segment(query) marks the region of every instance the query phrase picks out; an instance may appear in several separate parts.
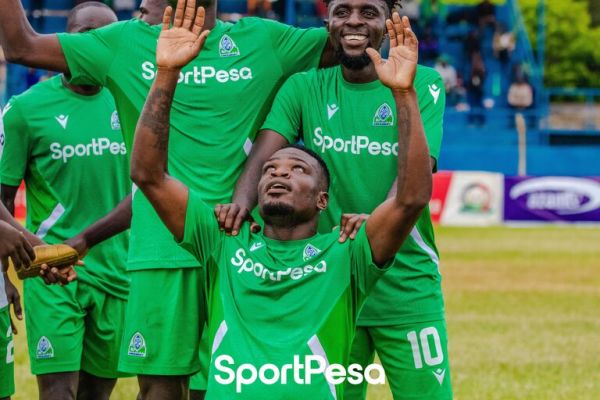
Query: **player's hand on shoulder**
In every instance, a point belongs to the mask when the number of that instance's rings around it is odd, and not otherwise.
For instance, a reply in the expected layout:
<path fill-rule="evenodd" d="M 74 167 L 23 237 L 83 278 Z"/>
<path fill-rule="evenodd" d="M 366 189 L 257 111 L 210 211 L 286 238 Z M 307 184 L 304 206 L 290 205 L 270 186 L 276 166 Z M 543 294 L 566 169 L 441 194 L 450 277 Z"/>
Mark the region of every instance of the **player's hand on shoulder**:
<path fill-rule="evenodd" d="M 197 56 L 200 51 L 209 32 L 203 29 L 205 18 L 205 11 L 203 7 L 196 8 L 196 0 L 188 0 L 186 5 L 186 0 L 179 0 L 175 12 L 171 6 L 166 8 L 163 17 L 163 27 L 158 41 L 156 55 L 158 69 L 180 69 L 186 65 Z M 172 27 L 171 22 L 174 12 L 174 17 Z"/>
<path fill-rule="evenodd" d="M 248 208 L 239 205 L 235 203 L 229 203 L 227 204 L 217 204 L 215 207 L 214 212 L 221 230 L 225 231 L 226 234 L 236 236 L 239 232 L 243 223 L 246 221 L 250 222 L 251 226 L 251 232 L 256 233 L 260 232 L 261 228 L 253 219 Z"/>
<path fill-rule="evenodd" d="M 342 215 L 340 223 L 339 242 L 344 243 L 349 237 L 351 240 L 355 239 L 356 235 L 363 224 L 369 217 L 369 214 L 353 214 L 350 213 Z"/>
<path fill-rule="evenodd" d="M 418 61 L 418 41 L 411 27 L 408 17 L 405 16 L 401 18 L 397 12 L 394 12 L 391 20 L 387 19 L 386 24 L 390 41 L 390 52 L 387 60 L 382 59 L 381 55 L 373 48 L 368 48 L 367 52 L 375 67 L 380 81 L 386 86 L 393 90 L 406 91 L 413 89 L 413 85 Z"/>
<path fill-rule="evenodd" d="M 0 221 L 0 257 L 7 258 L 5 257 L 10 257 L 17 268 L 23 265 L 29 265 L 35 258 L 35 253 L 32 247 L 23 234 L 23 233 L 4 221 Z"/>

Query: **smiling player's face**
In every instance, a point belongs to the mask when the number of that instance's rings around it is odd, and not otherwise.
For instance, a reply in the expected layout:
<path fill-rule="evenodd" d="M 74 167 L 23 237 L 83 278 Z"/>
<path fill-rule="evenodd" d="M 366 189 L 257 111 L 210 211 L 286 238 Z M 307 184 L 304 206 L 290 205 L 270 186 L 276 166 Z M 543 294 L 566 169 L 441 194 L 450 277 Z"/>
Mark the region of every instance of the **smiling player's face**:
<path fill-rule="evenodd" d="M 263 166 L 261 178 L 258 185 L 259 203 L 260 212 L 267 223 L 276 219 L 285 220 L 291 225 L 309 221 L 317 216 L 319 211 L 325 208 L 327 204 L 327 193 L 325 192 L 323 172 L 318 162 L 312 157 L 303 151 L 293 148 L 286 148 L 276 152 Z"/>
<path fill-rule="evenodd" d="M 369 64 L 370 60 L 365 51 L 369 46 L 379 50 L 385 34 L 385 22 L 388 12 L 386 2 L 379 0 L 334 0 L 329 6 L 328 28 L 332 45 L 341 63 L 350 68 L 360 69 Z"/>

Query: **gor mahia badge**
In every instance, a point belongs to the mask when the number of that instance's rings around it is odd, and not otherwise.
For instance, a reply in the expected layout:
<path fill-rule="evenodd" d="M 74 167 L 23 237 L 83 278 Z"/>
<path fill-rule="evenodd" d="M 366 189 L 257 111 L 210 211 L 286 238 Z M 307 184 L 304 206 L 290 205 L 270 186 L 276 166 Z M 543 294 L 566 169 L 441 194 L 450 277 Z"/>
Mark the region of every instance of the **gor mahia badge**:
<path fill-rule="evenodd" d="M 320 253 L 320 250 L 312 245 L 311 244 L 307 244 L 303 252 L 303 260 L 306 261 L 314 257 Z"/>
<path fill-rule="evenodd" d="M 121 128 L 121 126 L 120 121 L 118 116 L 117 111 L 114 111 L 111 116 L 111 126 L 113 130 L 120 130 Z"/>
<path fill-rule="evenodd" d="M 227 35 L 223 35 L 220 41 L 219 48 L 219 53 L 221 57 L 226 57 L 239 56 L 240 54 L 239 49 L 233 40 Z"/>
<path fill-rule="evenodd" d="M 394 122 L 394 118 L 392 110 L 390 106 L 386 103 L 383 103 L 377 110 L 373 120 L 373 126 L 392 126 Z"/>
<path fill-rule="evenodd" d="M 44 336 L 42 336 L 39 340 L 37 345 L 36 352 L 36 358 L 39 359 L 46 359 L 53 358 L 54 356 L 54 350 L 52 345 L 48 338 Z"/>
<path fill-rule="evenodd" d="M 146 345 L 145 340 L 141 333 L 136 332 L 131 339 L 128 349 L 128 355 L 136 357 L 146 357 Z"/>

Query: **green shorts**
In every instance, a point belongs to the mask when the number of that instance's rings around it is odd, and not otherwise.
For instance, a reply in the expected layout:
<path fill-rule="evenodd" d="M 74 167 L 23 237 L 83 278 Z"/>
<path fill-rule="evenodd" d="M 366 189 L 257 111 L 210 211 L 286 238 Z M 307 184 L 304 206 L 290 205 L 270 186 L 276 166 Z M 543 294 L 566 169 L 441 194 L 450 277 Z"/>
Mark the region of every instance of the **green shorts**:
<path fill-rule="evenodd" d="M 174 376 L 191 375 L 201 370 L 199 351 L 200 340 L 206 321 L 206 301 L 204 295 L 204 270 L 200 268 L 179 268 L 177 269 L 154 269 L 134 271 L 130 272 L 131 283 L 129 300 L 127 306 L 125 327 L 119 362 L 119 371 L 136 374 L 149 375 L 170 375 Z"/>
<path fill-rule="evenodd" d="M 0 398 L 9 397 L 15 393 L 14 378 L 14 345 L 9 312 L 9 307 L 0 308 Z M 1 275 L 0 279 L 4 279 Z"/>
<path fill-rule="evenodd" d="M 208 381 L 208 371 L 210 364 L 210 351 L 208 329 L 204 329 L 201 339 L 200 344 L 199 352 L 200 362 L 201 367 L 200 371 L 191 377 L 189 385 L 190 390 L 203 391 L 207 391 Z"/>
<path fill-rule="evenodd" d="M 24 281 L 24 293 L 27 336 L 32 373 L 36 375 L 63 372 L 83 371 L 102 378 L 116 378 L 121 376 L 117 371 L 119 351 L 123 330 L 123 323 L 126 301 L 106 293 L 81 281 L 75 281 L 63 287 L 56 285 L 47 285 L 39 278 Z"/>
<path fill-rule="evenodd" d="M 357 363 L 363 366 L 373 363 L 376 351 L 386 374 L 386 380 L 389 384 L 394 400 L 448 400 L 453 398 L 447 347 L 447 333 L 445 320 L 414 324 L 388 326 L 378 326 L 358 327 L 351 351 L 350 363 Z M 361 400 L 366 399 L 367 383 L 359 385 L 346 384 L 344 390 L 344 400 Z"/>

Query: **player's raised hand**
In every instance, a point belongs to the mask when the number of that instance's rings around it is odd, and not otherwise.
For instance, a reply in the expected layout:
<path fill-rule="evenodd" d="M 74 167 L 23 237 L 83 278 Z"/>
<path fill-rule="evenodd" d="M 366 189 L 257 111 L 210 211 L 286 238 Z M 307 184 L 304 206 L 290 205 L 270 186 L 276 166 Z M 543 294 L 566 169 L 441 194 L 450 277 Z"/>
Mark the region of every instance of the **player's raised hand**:
<path fill-rule="evenodd" d="M 383 84 L 393 90 L 398 90 L 403 91 L 412 89 L 418 61 L 418 41 L 412 29 L 408 18 L 405 16 L 401 18 L 397 12 L 394 12 L 391 20 L 387 19 L 386 24 L 390 41 L 390 49 L 389 56 L 387 60 L 382 59 L 381 55 L 373 48 L 367 48 L 367 53 L 373 62 L 380 80 Z"/>
<path fill-rule="evenodd" d="M 179 69 L 183 67 L 196 57 L 199 53 L 209 32 L 208 30 L 203 31 L 205 19 L 205 11 L 203 7 L 196 8 L 196 0 L 179 0 L 175 12 L 175 17 L 171 27 L 173 8 L 169 6 L 165 10 L 163 17 L 163 27 L 158 41 L 156 55 L 157 64 L 158 68 L 169 69 Z"/>

